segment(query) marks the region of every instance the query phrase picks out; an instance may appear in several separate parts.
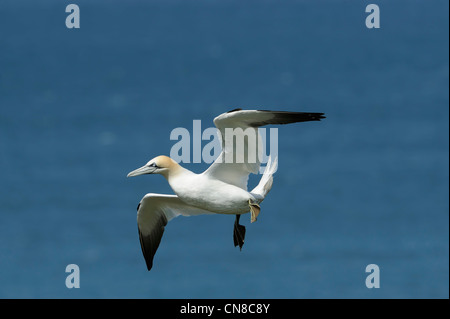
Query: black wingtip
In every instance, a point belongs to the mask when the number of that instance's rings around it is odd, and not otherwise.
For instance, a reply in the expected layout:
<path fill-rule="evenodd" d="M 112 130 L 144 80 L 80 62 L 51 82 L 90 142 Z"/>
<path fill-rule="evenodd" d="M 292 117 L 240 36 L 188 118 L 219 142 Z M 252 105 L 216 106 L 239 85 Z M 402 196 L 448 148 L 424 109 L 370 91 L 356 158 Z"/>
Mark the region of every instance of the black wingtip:
<path fill-rule="evenodd" d="M 226 113 L 230 113 L 235 112 L 237 111 L 241 111 L 243 109 L 241 108 L 237 108 L 232 110 L 231 110 Z"/>
<path fill-rule="evenodd" d="M 326 118 L 325 117 L 323 112 L 303 112 L 283 111 L 262 110 L 259 111 L 264 112 L 268 112 L 272 113 L 277 116 L 282 117 L 294 117 L 301 118 L 307 120 Z"/>
<path fill-rule="evenodd" d="M 144 242 L 144 238 L 141 232 L 138 227 L 139 238 L 141 246 L 141 248 L 146 264 L 147 269 L 149 272 L 152 268 L 153 266 L 153 261 L 154 255 L 156 251 L 157 247 L 153 251 L 148 250 Z M 160 244 L 158 242 L 157 246 Z"/>
<path fill-rule="evenodd" d="M 325 118 L 324 113 L 308 113 L 312 115 L 310 116 L 315 119 L 314 120 L 320 121 L 321 119 L 325 119 L 326 117 Z"/>
<path fill-rule="evenodd" d="M 324 113 L 310 112 L 301 112 L 281 111 L 259 110 L 261 112 L 266 112 L 271 113 L 272 117 L 260 121 L 256 121 L 250 124 L 250 125 L 254 127 L 258 127 L 270 124 L 287 124 L 300 122 L 315 121 L 319 121 L 325 118 Z"/>

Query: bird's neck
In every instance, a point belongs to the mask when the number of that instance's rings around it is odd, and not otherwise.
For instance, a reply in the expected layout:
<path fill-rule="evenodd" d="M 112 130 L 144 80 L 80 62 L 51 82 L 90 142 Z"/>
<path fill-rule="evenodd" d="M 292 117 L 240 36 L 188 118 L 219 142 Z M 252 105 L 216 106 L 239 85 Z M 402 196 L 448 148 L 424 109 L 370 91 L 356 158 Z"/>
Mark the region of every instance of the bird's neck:
<path fill-rule="evenodd" d="M 174 180 L 180 178 L 178 177 L 183 177 L 188 176 L 194 174 L 193 172 L 187 169 L 182 167 L 182 166 L 175 162 L 174 162 L 167 171 L 163 173 L 163 176 L 167 179 L 169 183 Z"/>
<path fill-rule="evenodd" d="M 197 174 L 193 173 L 193 172 L 178 165 L 176 169 L 169 170 L 166 176 L 165 176 L 170 186 L 176 195 L 182 198 L 186 190 L 190 190 L 195 186 L 191 183 L 196 180 L 195 177 Z"/>

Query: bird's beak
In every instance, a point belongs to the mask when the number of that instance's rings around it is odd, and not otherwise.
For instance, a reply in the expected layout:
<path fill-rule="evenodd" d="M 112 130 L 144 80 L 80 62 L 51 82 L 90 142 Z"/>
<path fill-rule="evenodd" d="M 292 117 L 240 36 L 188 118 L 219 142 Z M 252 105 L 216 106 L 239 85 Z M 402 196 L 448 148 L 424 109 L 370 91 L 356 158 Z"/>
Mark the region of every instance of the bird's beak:
<path fill-rule="evenodd" d="M 147 174 L 151 174 L 157 169 L 154 167 L 144 166 L 142 167 L 137 169 L 131 172 L 126 176 L 128 177 L 132 177 Z"/>

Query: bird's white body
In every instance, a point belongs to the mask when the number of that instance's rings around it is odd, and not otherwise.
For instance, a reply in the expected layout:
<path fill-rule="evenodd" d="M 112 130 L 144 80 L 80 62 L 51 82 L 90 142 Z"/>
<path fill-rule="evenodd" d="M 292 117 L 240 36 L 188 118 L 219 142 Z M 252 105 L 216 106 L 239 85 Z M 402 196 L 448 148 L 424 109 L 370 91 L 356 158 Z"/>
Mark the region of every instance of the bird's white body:
<path fill-rule="evenodd" d="M 204 173 L 200 174 L 196 174 L 184 168 L 178 175 L 168 177 L 168 181 L 175 194 L 185 203 L 214 213 L 225 214 L 241 214 L 249 212 L 249 208 L 248 201 L 256 202 L 256 198 L 251 194 L 245 190 L 236 186 L 215 179 Z"/>
<path fill-rule="evenodd" d="M 284 124 L 307 121 L 319 121 L 324 113 L 283 112 L 247 110 L 236 109 L 222 114 L 215 118 L 214 122 L 220 133 L 222 140 L 222 152 L 213 164 L 204 172 L 200 174 L 193 173 L 166 156 L 159 156 L 151 160 L 144 166 L 129 173 L 128 177 L 146 174 L 160 174 L 164 176 L 176 195 L 166 195 L 150 193 L 144 196 L 138 207 L 138 225 L 141 247 L 149 270 L 151 269 L 154 255 L 158 247 L 164 231 L 164 227 L 171 219 L 180 215 L 191 216 L 202 214 L 231 214 L 236 215 L 236 219 L 234 231 L 234 243 L 241 248 L 244 242 L 245 227 L 238 223 L 241 214 L 251 212 L 251 222 L 255 222 L 260 210 L 260 204 L 272 187 L 273 175 L 277 169 L 277 159 L 269 160 L 259 183 L 251 192 L 247 191 L 248 174 L 259 172 L 261 154 L 258 127 L 269 124 Z M 230 154 L 247 159 L 243 161 L 229 161 Z M 238 147 L 232 143 L 234 136 L 244 144 Z M 227 136 L 226 132 L 231 129 L 235 130 L 232 136 Z M 244 138 L 248 133 L 256 139 Z M 257 161 L 249 160 L 253 158 Z"/>

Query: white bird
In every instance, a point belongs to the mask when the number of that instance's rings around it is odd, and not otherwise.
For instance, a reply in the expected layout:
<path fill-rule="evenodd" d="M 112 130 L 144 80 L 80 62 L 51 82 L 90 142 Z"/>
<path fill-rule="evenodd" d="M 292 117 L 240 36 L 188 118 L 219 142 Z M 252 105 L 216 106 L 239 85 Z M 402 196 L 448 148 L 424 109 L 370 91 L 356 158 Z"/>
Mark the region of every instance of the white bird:
<path fill-rule="evenodd" d="M 214 119 L 214 123 L 219 130 L 222 142 L 222 151 L 216 160 L 207 170 L 200 174 L 194 173 L 184 168 L 167 156 L 159 156 L 152 159 L 144 166 L 129 173 L 127 177 L 149 174 L 160 174 L 164 176 L 176 195 L 167 195 L 151 193 L 145 195 L 138 206 L 137 220 L 140 242 L 148 271 L 152 268 L 154 256 L 160 243 L 166 224 L 172 219 L 180 215 L 189 216 L 204 214 L 229 214 L 236 215 L 233 234 L 234 245 L 243 248 L 245 233 L 245 227 L 239 224 L 240 215 L 251 212 L 251 222 L 255 222 L 260 212 L 260 204 L 272 187 L 273 175 L 277 168 L 277 159 L 269 160 L 259 184 L 251 191 L 246 190 L 249 173 L 259 173 L 261 149 L 259 141 L 258 127 L 270 124 L 284 124 L 309 121 L 319 121 L 324 117 L 322 113 L 250 110 L 236 109 L 220 115 Z M 233 142 L 233 136 L 229 137 L 229 129 L 232 129 L 237 141 L 243 141 L 243 147 Z M 255 141 L 250 138 L 253 134 Z"/>

